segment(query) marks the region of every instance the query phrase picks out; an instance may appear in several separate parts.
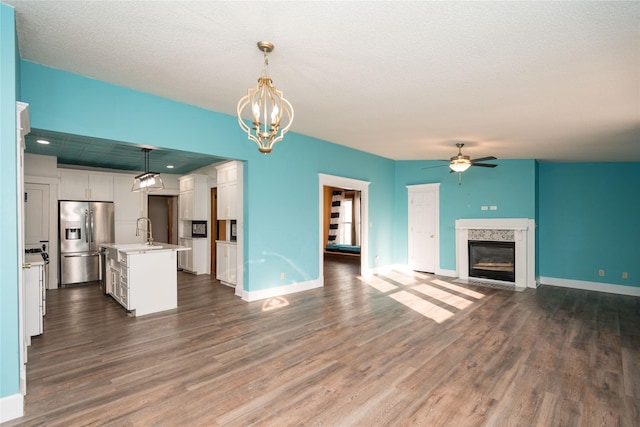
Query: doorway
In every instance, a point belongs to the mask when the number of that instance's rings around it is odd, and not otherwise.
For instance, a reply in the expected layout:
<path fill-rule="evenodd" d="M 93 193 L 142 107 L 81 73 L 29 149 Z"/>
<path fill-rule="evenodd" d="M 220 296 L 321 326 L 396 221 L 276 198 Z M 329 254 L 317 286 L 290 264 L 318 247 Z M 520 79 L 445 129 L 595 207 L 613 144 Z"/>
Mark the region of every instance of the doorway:
<path fill-rule="evenodd" d="M 178 243 L 178 196 L 148 195 L 148 215 L 153 225 L 153 237 L 154 241 L 177 245 Z"/>
<path fill-rule="evenodd" d="M 360 195 L 360 260 L 359 264 L 360 270 L 360 274 L 364 275 L 369 274 L 368 259 L 368 190 L 369 182 L 336 176 L 319 174 L 319 240 L 320 244 L 319 253 L 319 277 L 324 287 L 324 258 L 326 242 L 325 233 L 325 210 L 324 206 L 325 192 L 325 187 L 333 187 L 348 190 L 358 191 Z"/>

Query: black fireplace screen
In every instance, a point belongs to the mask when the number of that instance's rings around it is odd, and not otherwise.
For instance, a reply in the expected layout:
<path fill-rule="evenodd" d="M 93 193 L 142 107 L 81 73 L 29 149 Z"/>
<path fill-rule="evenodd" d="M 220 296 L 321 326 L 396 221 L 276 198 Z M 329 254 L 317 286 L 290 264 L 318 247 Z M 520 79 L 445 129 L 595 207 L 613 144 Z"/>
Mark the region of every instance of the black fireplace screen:
<path fill-rule="evenodd" d="M 469 241 L 469 277 L 473 277 L 515 282 L 515 242 L 479 241 Z"/>

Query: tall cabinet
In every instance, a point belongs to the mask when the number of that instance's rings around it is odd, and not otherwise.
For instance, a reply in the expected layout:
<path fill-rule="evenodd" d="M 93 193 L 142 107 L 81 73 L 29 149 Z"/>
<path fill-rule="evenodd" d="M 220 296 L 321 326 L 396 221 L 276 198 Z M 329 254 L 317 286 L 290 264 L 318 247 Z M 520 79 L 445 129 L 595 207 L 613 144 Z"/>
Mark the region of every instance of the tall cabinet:
<path fill-rule="evenodd" d="M 223 284 L 235 288 L 238 282 L 237 271 L 237 241 L 238 199 L 238 172 L 237 161 L 222 164 L 216 167 L 217 189 L 217 218 L 220 238 L 216 242 L 216 278 Z"/>
<path fill-rule="evenodd" d="M 208 234 L 203 237 L 201 233 L 197 236 L 193 236 L 193 223 L 205 221 L 208 226 L 209 212 L 209 201 L 210 193 L 207 175 L 195 174 L 191 174 L 180 177 L 179 208 L 179 245 L 191 248 L 191 251 L 179 251 L 178 256 L 178 266 L 185 271 L 197 274 L 210 274 Z"/>

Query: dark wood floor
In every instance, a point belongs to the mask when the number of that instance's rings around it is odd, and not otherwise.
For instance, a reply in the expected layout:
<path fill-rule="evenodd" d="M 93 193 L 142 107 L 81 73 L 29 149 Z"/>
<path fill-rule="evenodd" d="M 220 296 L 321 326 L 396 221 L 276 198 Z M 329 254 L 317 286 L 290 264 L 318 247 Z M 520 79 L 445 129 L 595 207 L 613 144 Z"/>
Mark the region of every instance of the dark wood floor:
<path fill-rule="evenodd" d="M 44 335 L 35 338 L 29 351 L 28 384 L 24 417 L 5 425 L 98 426 L 297 426 L 302 425 L 353 426 L 421 425 L 430 426 L 636 426 L 640 425 L 640 298 L 544 286 L 520 293 L 461 284 L 428 275 L 393 272 L 364 279 L 357 276 L 358 260 L 346 258 L 344 262 L 334 260 L 325 267 L 325 287 L 273 300 L 245 303 L 209 277 L 179 273 L 179 309 L 138 318 L 131 317 L 96 286 L 49 291 Z"/>

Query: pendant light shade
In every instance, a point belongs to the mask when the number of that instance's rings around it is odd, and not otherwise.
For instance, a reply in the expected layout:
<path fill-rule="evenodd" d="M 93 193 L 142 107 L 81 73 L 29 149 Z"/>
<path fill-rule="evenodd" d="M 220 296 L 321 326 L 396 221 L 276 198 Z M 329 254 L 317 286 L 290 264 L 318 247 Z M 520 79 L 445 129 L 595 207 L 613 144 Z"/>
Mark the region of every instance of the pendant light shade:
<path fill-rule="evenodd" d="M 141 150 L 144 152 L 145 162 L 145 172 L 135 177 L 131 190 L 132 192 L 143 191 L 149 192 L 164 189 L 164 185 L 160 173 L 154 172 L 149 172 L 149 153 L 152 149 L 144 148 Z"/>

